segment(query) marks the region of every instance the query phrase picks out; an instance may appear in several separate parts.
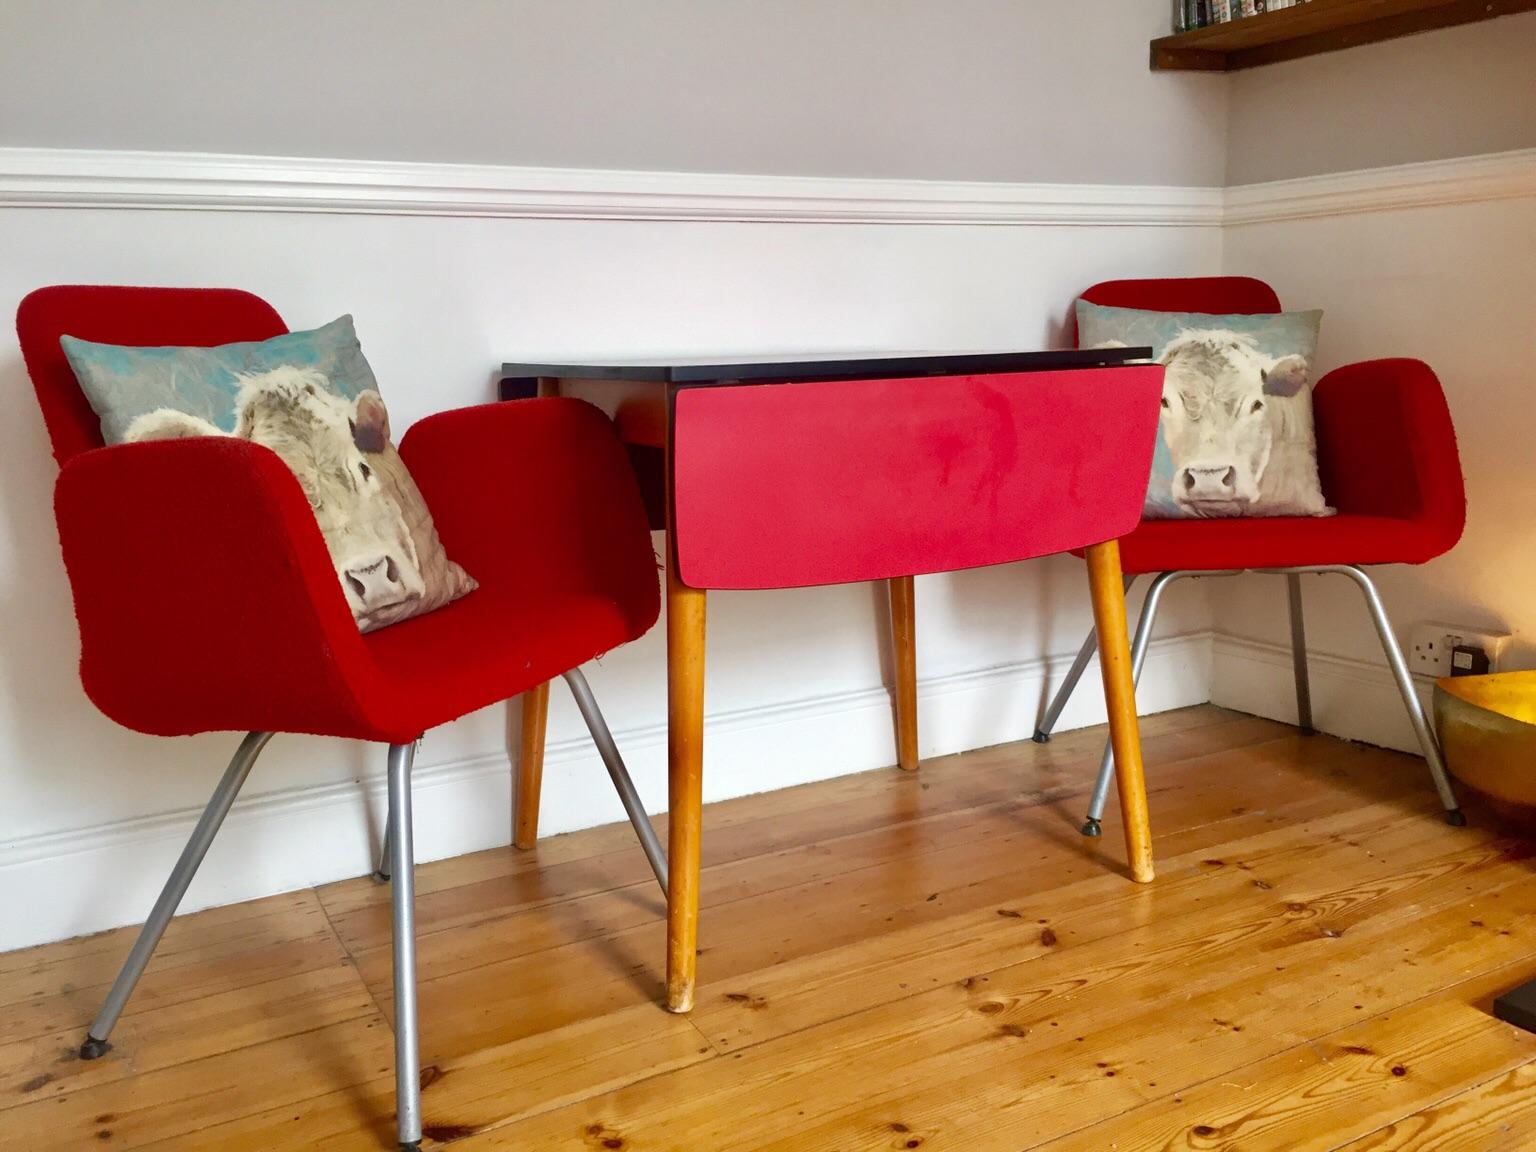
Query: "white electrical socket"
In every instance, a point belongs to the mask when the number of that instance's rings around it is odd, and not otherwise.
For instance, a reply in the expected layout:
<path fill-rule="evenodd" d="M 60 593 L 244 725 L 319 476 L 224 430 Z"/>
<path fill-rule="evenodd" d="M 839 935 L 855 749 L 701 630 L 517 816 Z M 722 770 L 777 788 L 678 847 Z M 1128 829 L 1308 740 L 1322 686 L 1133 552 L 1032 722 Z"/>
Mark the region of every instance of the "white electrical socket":
<path fill-rule="evenodd" d="M 1452 675 L 1452 650 L 1459 645 L 1470 645 L 1482 648 L 1489 658 L 1489 672 L 1497 671 L 1503 650 L 1510 634 L 1436 622 L 1426 622 L 1415 627 L 1410 635 L 1411 645 L 1407 657 L 1410 670 L 1414 673 L 1434 678 Z"/>

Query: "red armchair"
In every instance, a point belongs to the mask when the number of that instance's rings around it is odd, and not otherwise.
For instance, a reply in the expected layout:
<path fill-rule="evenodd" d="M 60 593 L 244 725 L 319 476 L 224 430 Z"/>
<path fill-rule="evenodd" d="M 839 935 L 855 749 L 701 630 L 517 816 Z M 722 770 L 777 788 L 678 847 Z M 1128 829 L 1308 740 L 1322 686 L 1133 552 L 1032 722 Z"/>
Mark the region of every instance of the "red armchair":
<path fill-rule="evenodd" d="M 408 430 L 399 448 L 430 506 L 447 552 L 478 578 L 480 589 L 441 610 L 366 635 L 358 632 L 299 482 L 272 451 L 241 439 L 191 439 L 102 447 L 98 424 L 58 345 L 61 333 L 122 345 L 209 345 L 266 338 L 287 331 L 274 309 L 253 295 L 237 291 L 59 286 L 32 292 L 17 311 L 20 341 L 61 469 L 55 492 L 56 516 L 81 635 L 81 675 L 86 692 L 104 713 L 133 730 L 159 735 L 248 730 L 81 1047 L 83 1059 L 106 1054 L 109 1034 L 260 751 L 274 732 L 312 733 L 388 743 L 389 817 L 378 877 L 393 884 L 398 1129 L 401 1148 L 417 1148 L 421 1127 L 415 976 L 410 775 L 416 741 L 427 729 L 565 675 L 665 890 L 665 860 L 578 665 L 649 630 L 659 613 L 658 579 L 643 506 L 623 449 L 602 413 L 581 401 L 553 398 L 465 409 L 428 417 Z M 542 496 L 511 511 L 505 493 L 535 485 Z"/>
<path fill-rule="evenodd" d="M 1349 577 L 1361 590 L 1451 825 L 1465 824 L 1446 775 L 1440 751 L 1412 685 L 1408 669 L 1375 586 L 1363 566 L 1390 563 L 1422 564 L 1448 551 L 1459 540 L 1465 523 L 1465 497 L 1453 426 L 1440 383 L 1428 365 L 1412 359 L 1383 359 L 1337 368 L 1315 383 L 1313 399 L 1323 494 L 1339 513 L 1332 517 L 1172 520 L 1145 520 L 1119 543 L 1127 590 L 1140 574 L 1155 574 L 1144 601 L 1133 644 L 1133 674 L 1139 679 L 1161 594 L 1170 582 L 1188 576 L 1230 575 L 1250 570 L 1287 576 L 1298 718 L 1304 732 L 1312 729 L 1300 576 L 1335 573 Z M 1279 298 L 1267 284 L 1247 277 L 1109 281 L 1090 288 L 1081 298 L 1097 304 L 1151 310 L 1224 314 L 1279 313 Z M 1045 742 L 1093 652 L 1091 633 L 1037 727 L 1035 741 Z M 1098 836 L 1112 765 L 1112 751 L 1106 747 L 1082 832 Z"/>

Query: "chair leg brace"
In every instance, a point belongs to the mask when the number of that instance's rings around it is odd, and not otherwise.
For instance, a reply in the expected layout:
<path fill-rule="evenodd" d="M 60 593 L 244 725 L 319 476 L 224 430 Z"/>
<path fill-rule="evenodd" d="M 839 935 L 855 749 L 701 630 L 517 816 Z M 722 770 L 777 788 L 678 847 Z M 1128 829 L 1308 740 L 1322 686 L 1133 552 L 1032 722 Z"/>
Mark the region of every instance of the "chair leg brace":
<path fill-rule="evenodd" d="M 1303 732 L 1313 732 L 1310 687 L 1307 671 L 1300 579 L 1303 574 L 1336 574 L 1348 576 L 1362 592 L 1399 692 L 1428 765 L 1448 823 L 1458 826 L 1466 824 L 1446 773 L 1441 752 L 1413 686 L 1411 676 L 1374 583 L 1362 568 L 1350 564 L 1255 569 L 1251 571 L 1287 576 L 1298 717 Z M 1174 570 L 1158 573 L 1149 589 L 1140 614 L 1132 649 L 1133 678 L 1139 682 L 1160 598 L 1167 585 L 1180 578 L 1236 575 L 1249 570 Z M 1094 637 L 1092 631 L 1046 711 L 1035 734 L 1035 742 L 1045 742 L 1091 657 Z M 1106 743 L 1082 832 L 1086 836 L 1098 836 L 1114 767 L 1112 749 Z M 1127 577 L 1127 590 L 1134 578 Z"/>

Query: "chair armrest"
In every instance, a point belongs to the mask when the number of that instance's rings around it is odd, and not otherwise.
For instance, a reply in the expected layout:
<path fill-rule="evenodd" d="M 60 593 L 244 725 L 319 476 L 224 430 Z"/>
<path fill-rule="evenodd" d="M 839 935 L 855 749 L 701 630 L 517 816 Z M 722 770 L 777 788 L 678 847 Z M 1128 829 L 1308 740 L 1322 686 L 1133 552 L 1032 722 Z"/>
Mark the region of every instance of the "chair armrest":
<path fill-rule="evenodd" d="M 1320 474 L 1324 495 L 1340 512 L 1415 520 L 1428 531 L 1427 538 L 1437 549 L 1432 556 L 1449 549 L 1460 538 L 1465 522 L 1465 493 L 1454 428 L 1441 384 L 1427 364 L 1414 359 L 1384 359 L 1351 364 L 1328 373 L 1315 387 L 1313 397 L 1318 442 Z"/>
<path fill-rule="evenodd" d="M 336 731 L 337 718 L 360 715 L 350 685 L 370 665 L 317 524 L 296 479 L 274 452 L 235 438 L 192 438 L 114 446 L 81 453 L 64 465 L 55 487 L 55 511 L 81 635 L 81 677 L 88 695 L 108 716 L 131 728 L 162 735 L 225 730 Z"/>
<path fill-rule="evenodd" d="M 514 593 L 570 592 L 603 595 L 621 606 L 637 637 L 654 623 L 660 610 L 657 564 L 638 487 L 625 450 L 607 417 L 593 405 L 571 398 L 553 397 L 510 401 L 438 413 L 413 424 L 402 439 L 399 451 L 429 506 L 448 555 L 484 584 L 493 583 Z"/>

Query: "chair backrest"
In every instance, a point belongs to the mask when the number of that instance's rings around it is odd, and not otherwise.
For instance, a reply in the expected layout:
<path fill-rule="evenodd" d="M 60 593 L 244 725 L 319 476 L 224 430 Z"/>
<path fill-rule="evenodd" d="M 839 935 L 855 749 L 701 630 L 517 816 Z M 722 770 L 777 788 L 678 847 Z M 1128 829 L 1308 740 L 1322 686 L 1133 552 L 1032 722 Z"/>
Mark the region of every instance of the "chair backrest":
<path fill-rule="evenodd" d="M 61 466 L 78 453 L 103 445 L 100 425 L 59 344 L 63 334 L 97 342 L 134 346 L 213 346 L 226 343 L 263 340 L 289 331 L 280 316 L 269 304 L 253 294 L 240 290 L 61 285 L 38 289 L 22 300 L 17 313 L 17 329 L 22 353 L 48 428 L 56 460 Z"/>
<path fill-rule="evenodd" d="M 1264 282 L 1250 277 L 1191 277 L 1108 281 L 1097 284 L 1082 293 L 1081 299 L 1101 305 L 1154 311 L 1241 315 L 1281 312 L 1281 306 L 1275 291 Z M 1069 329 L 1074 345 L 1077 340 L 1075 309 L 1069 320 Z"/>

